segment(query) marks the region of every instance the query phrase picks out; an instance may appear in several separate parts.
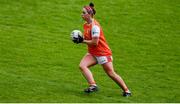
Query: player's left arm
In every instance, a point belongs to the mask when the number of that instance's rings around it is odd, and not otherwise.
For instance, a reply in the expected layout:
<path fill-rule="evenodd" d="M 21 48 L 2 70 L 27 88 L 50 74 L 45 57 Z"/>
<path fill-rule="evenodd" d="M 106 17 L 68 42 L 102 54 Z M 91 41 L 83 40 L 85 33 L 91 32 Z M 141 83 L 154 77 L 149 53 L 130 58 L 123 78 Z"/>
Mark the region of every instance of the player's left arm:
<path fill-rule="evenodd" d="M 89 45 L 96 45 L 94 46 L 98 45 L 100 34 L 100 28 L 96 25 L 95 24 L 92 28 L 91 32 L 92 38 L 92 40 L 83 40 L 83 43 L 85 43 Z"/>

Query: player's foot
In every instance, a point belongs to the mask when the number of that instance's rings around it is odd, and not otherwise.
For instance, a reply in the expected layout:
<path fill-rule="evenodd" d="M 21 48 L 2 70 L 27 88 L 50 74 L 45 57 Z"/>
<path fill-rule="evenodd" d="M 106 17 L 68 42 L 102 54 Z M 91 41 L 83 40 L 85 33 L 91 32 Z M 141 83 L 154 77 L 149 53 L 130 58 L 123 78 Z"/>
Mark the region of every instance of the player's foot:
<path fill-rule="evenodd" d="M 131 92 L 123 92 L 123 96 L 126 97 L 127 97 L 131 96 Z"/>
<path fill-rule="evenodd" d="M 83 91 L 86 93 L 89 93 L 98 91 L 98 87 L 94 85 L 91 85 Z"/>

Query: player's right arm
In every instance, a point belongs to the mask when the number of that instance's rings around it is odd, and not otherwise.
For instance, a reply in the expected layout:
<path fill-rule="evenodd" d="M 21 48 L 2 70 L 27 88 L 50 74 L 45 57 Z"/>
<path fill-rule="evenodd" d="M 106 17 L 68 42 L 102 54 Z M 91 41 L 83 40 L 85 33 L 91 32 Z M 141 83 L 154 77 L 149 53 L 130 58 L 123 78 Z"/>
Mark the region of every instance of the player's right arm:
<path fill-rule="evenodd" d="M 94 46 L 98 45 L 99 37 L 93 37 L 92 40 L 84 40 L 83 43 L 86 43 L 88 45 L 96 45 Z"/>

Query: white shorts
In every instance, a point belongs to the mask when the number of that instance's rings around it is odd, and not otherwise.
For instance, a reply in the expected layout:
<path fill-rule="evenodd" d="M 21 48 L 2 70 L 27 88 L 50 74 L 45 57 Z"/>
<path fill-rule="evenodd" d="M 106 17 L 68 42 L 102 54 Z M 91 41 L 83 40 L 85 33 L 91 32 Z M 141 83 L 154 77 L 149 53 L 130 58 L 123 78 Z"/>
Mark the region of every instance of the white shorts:
<path fill-rule="evenodd" d="M 112 62 L 113 60 L 112 56 L 95 56 L 96 60 L 97 60 L 98 64 L 104 64 L 108 62 Z"/>

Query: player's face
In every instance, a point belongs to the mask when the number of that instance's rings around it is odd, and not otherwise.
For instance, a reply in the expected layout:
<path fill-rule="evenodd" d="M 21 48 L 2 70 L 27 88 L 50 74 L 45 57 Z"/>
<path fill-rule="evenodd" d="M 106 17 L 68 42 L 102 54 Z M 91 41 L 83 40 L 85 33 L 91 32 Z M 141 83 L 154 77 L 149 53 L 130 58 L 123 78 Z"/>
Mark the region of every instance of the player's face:
<path fill-rule="evenodd" d="M 87 12 L 85 8 L 82 9 L 82 14 L 81 15 L 84 20 L 87 21 L 90 19 L 90 16 Z"/>

